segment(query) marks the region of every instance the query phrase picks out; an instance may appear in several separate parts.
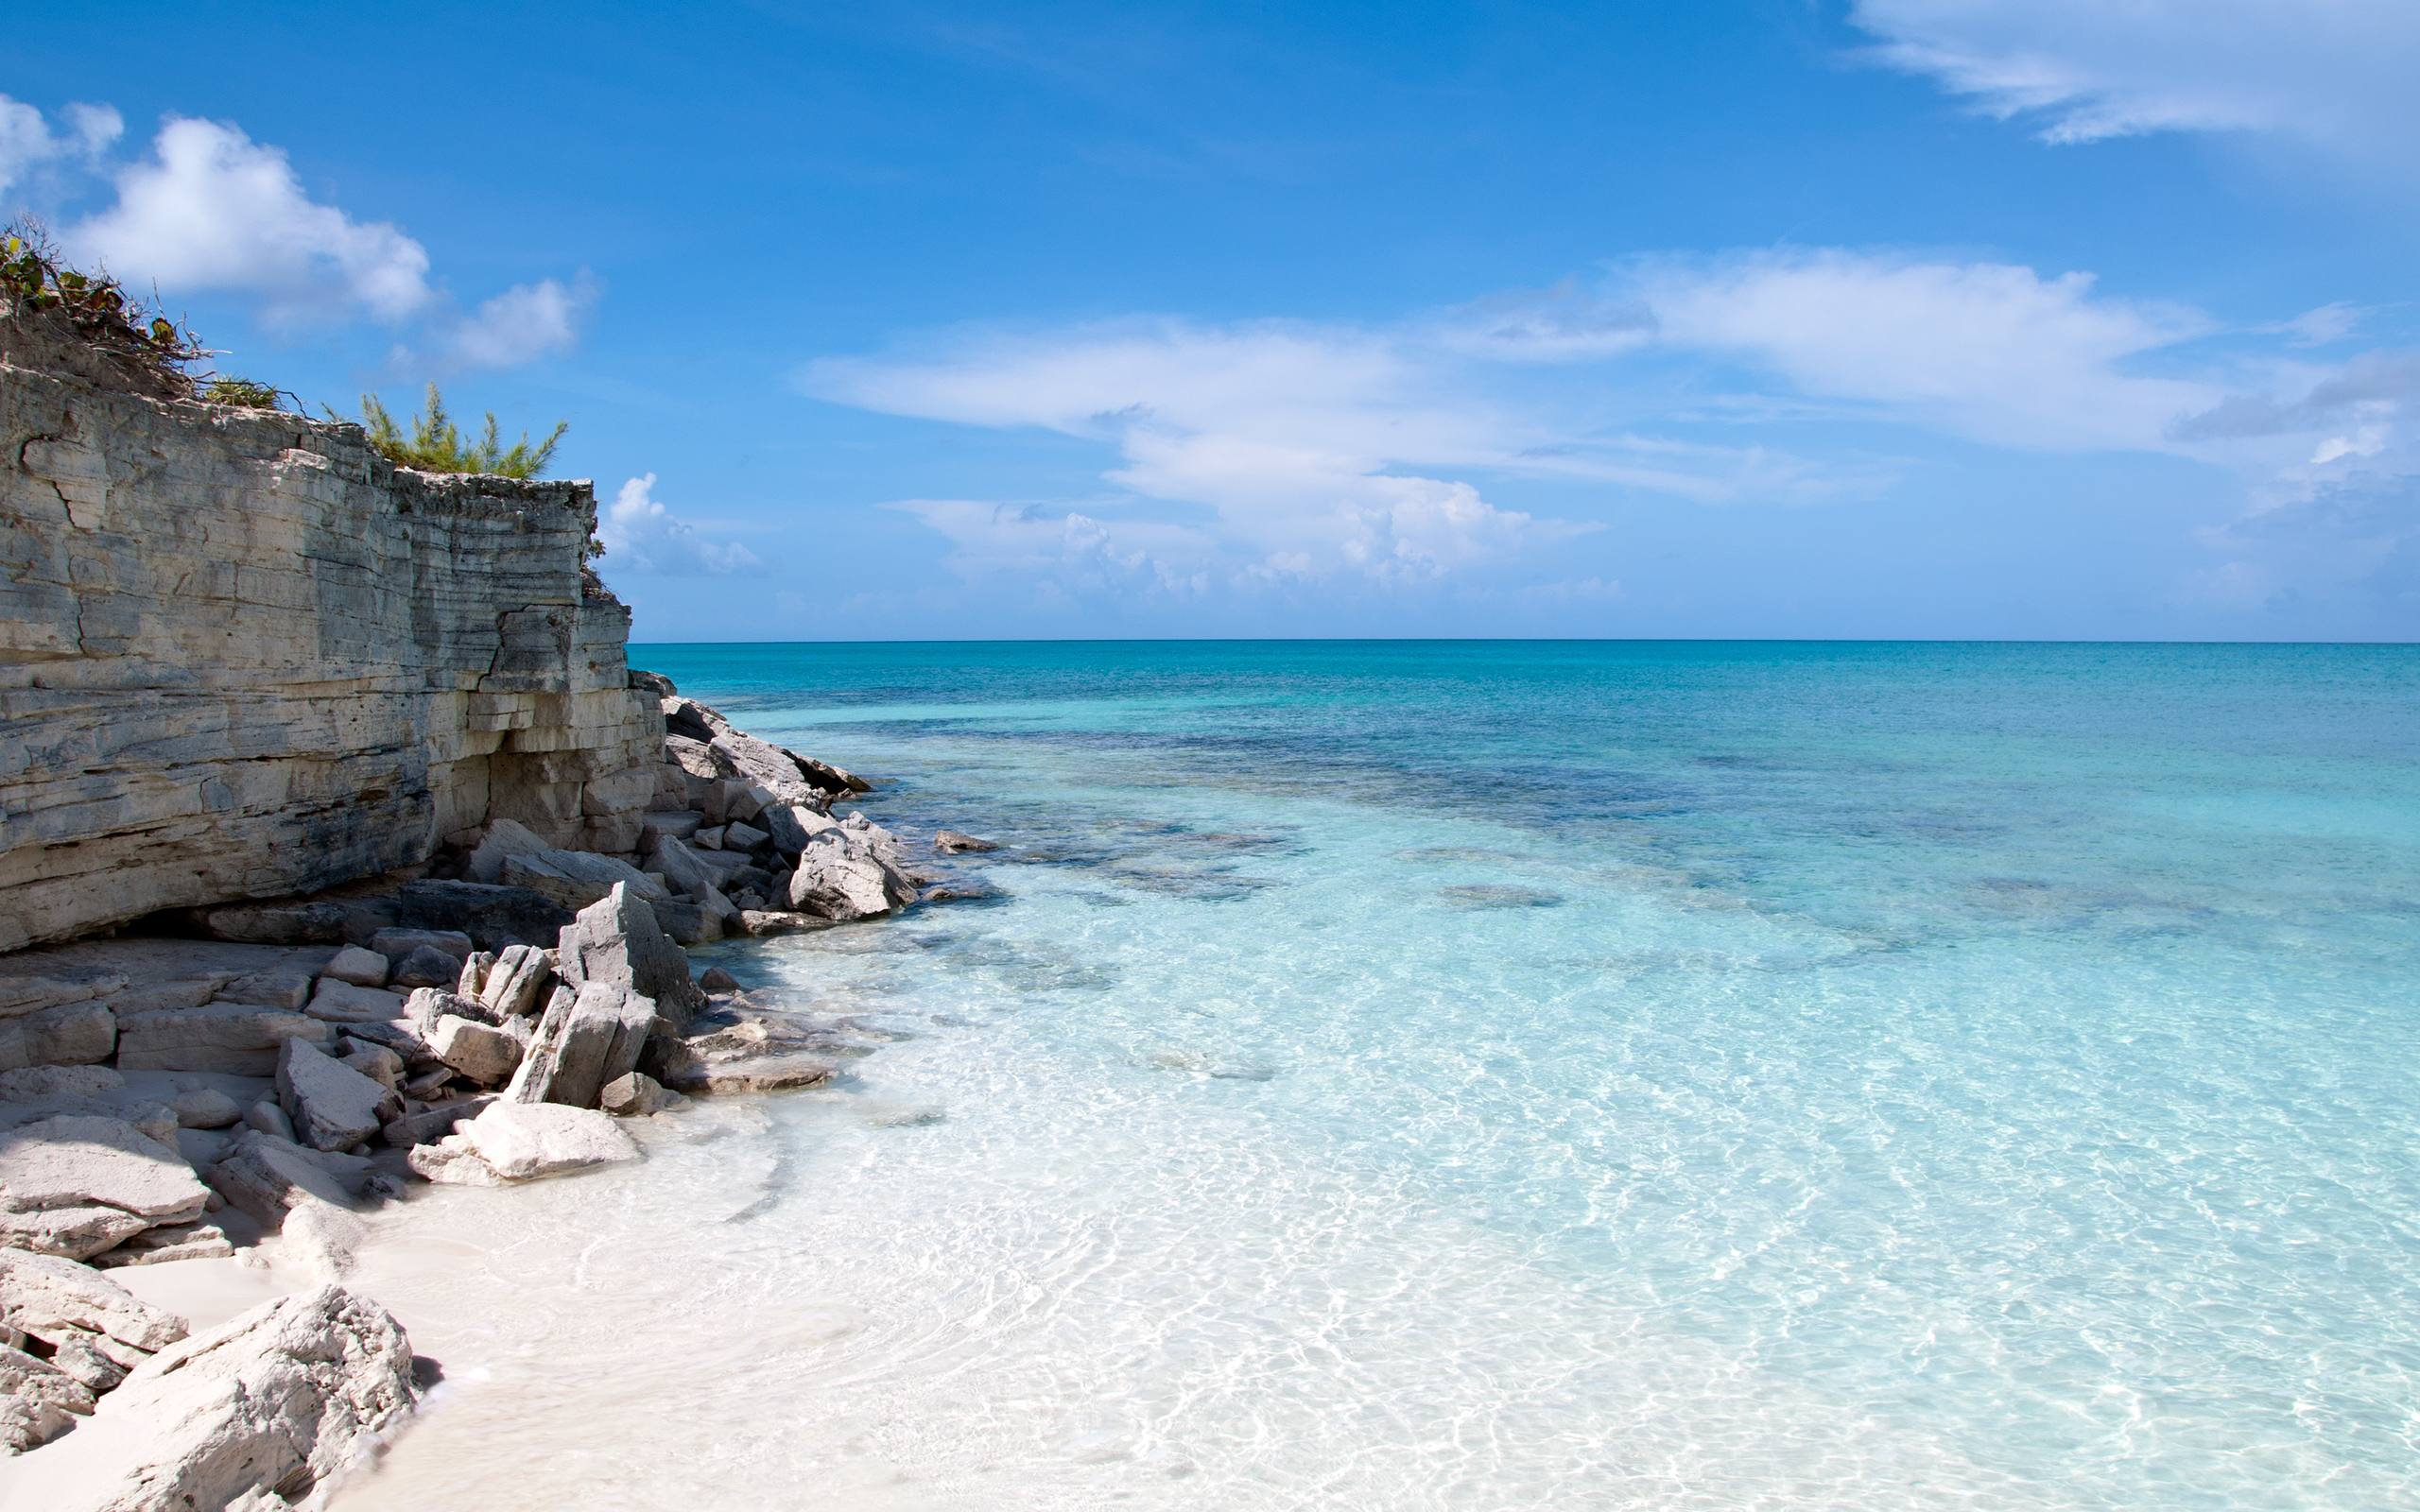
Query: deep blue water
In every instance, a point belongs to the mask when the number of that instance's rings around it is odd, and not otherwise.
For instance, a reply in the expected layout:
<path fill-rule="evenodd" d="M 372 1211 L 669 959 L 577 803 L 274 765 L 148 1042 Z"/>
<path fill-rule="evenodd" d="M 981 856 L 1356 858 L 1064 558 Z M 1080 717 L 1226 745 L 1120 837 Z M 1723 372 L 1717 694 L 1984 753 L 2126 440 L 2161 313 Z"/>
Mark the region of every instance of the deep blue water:
<path fill-rule="evenodd" d="M 764 1129 L 649 1164 L 695 1183 L 760 1157 L 795 1175 L 747 1211 L 762 1309 L 842 1307 L 853 1323 L 793 1351 L 747 1441 L 758 1485 L 835 1475 L 832 1505 L 2364 1508 L 2420 1506 L 2420 653 L 2411 647 L 1389 642 L 636 646 L 631 657 L 754 730 L 883 781 L 865 812 L 916 838 L 943 824 L 1004 843 L 969 865 L 1006 896 L 719 955 L 745 977 L 913 1031 L 830 1101 L 768 1104 Z M 856 1115 L 913 1104 L 930 1120 Z"/>

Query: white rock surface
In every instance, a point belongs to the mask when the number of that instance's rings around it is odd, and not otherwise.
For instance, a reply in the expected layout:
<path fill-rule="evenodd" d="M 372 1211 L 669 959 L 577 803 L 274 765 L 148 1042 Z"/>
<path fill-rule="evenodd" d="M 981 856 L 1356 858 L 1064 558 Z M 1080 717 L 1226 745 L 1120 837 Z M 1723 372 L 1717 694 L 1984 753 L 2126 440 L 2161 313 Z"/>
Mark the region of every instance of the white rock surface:
<path fill-rule="evenodd" d="M 374 1137 L 387 1118 L 401 1113 L 401 1103 L 392 1091 L 322 1053 L 314 1044 L 299 1040 L 288 1040 L 282 1051 L 277 1074 L 279 1103 L 293 1123 L 298 1143 L 317 1150 L 343 1150 Z"/>
<path fill-rule="evenodd" d="M 0 1070 L 46 1065 L 94 1063 L 109 1058 L 116 1046 L 117 1022 L 106 1005 L 98 1002 L 77 1002 L 0 1021 Z"/>
<path fill-rule="evenodd" d="M 316 1200 L 344 1209 L 354 1197 L 341 1182 L 300 1145 L 275 1136 L 248 1130 L 208 1174 L 212 1185 L 235 1208 L 273 1232 L 283 1227 L 291 1209 Z"/>
<path fill-rule="evenodd" d="M 687 954 L 662 930 L 651 906 L 620 885 L 607 898 L 582 911 L 562 936 L 560 971 L 563 981 L 577 988 L 593 981 L 622 987 L 649 999 L 677 1031 L 704 1000 L 689 976 Z"/>
<path fill-rule="evenodd" d="M 878 917 L 908 906 L 919 897 L 915 885 L 873 850 L 867 840 L 845 826 L 837 826 L 810 836 L 801 852 L 789 887 L 788 905 L 796 910 L 844 922 Z"/>
<path fill-rule="evenodd" d="M 149 1226 L 199 1217 L 210 1195 L 179 1154 L 124 1122 L 112 1118 L 68 1115 L 33 1122 L 0 1135 L 0 1241 L 46 1254 L 80 1260 L 104 1251 Z"/>
<path fill-rule="evenodd" d="M 117 1064 L 121 1071 L 147 1070 L 232 1074 L 266 1077 L 275 1073 L 279 1049 L 289 1037 L 319 1042 L 331 1037 L 328 1023 L 290 1009 L 216 1002 L 191 1010 L 158 1012 L 131 1017 L 120 1024 Z"/>
<path fill-rule="evenodd" d="M 305 1010 L 310 1017 L 336 1023 L 391 1020 L 405 1015 L 405 995 L 358 986 L 325 976 L 321 977 Z"/>
<path fill-rule="evenodd" d="M 155 1351 L 187 1335 L 185 1321 L 139 1298 L 88 1266 L 65 1259 L 0 1248 L 0 1324 L 50 1342 L 81 1336 L 109 1341 L 139 1352 Z"/>
<path fill-rule="evenodd" d="M 15 1348 L 0 1346 L 0 1452 L 21 1452 L 57 1436 L 72 1425 L 76 1417 L 89 1415 L 95 1405 L 95 1392 L 50 1364 Z"/>
<path fill-rule="evenodd" d="M 384 988 L 390 970 L 390 962 L 386 955 L 363 947 L 348 946 L 337 954 L 322 970 L 322 975 L 340 982 L 372 988 Z"/>
<path fill-rule="evenodd" d="M 510 1184 L 479 1155 L 467 1136 L 457 1131 L 432 1143 L 415 1144 L 406 1155 L 411 1169 L 434 1184 L 489 1187 L 501 1187 Z"/>
<path fill-rule="evenodd" d="M 440 1060 L 484 1088 L 498 1086 L 510 1079 L 523 1059 L 522 1042 L 506 1031 L 449 1014 L 439 1019 L 427 1040 Z"/>
<path fill-rule="evenodd" d="M 474 1151 L 499 1175 L 509 1179 L 532 1179 L 639 1158 L 637 1145 L 603 1112 L 554 1104 L 497 1101 L 461 1128 Z"/>
<path fill-rule="evenodd" d="M 180 1512 L 226 1508 L 239 1497 L 266 1490 L 289 1499 L 304 1497 L 320 1481 L 367 1459 L 377 1432 L 402 1419 L 413 1407 L 410 1347 L 403 1330 L 383 1308 L 337 1285 L 325 1285 L 262 1305 L 146 1362 L 99 1405 L 93 1419 L 110 1452 L 78 1499 L 54 1506 L 50 1512 Z"/>
<path fill-rule="evenodd" d="M 554 969 L 544 949 L 525 944 L 509 947 L 499 955 L 483 987 L 479 1000 L 500 1020 L 536 1011 L 544 988 Z"/>

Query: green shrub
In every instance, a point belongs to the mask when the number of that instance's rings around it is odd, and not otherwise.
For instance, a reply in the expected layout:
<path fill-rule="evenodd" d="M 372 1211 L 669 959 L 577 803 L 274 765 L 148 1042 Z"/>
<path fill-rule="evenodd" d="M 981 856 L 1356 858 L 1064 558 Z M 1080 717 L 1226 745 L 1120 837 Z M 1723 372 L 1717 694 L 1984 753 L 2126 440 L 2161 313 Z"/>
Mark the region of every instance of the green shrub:
<path fill-rule="evenodd" d="M 495 414 L 488 411 L 484 432 L 476 441 L 468 441 L 446 413 L 438 386 L 431 382 L 423 412 L 415 418 L 409 439 L 375 394 L 362 395 L 363 421 L 372 446 L 395 465 L 429 472 L 497 474 L 517 479 L 537 478 L 544 473 L 569 424 L 562 421 L 544 441 L 532 444 L 526 431 L 518 443 L 508 449 L 501 444 Z"/>
<path fill-rule="evenodd" d="M 212 375 L 202 384 L 198 397 L 209 404 L 258 409 L 276 410 L 281 408 L 281 391 L 269 386 L 243 378 Z"/>
<path fill-rule="evenodd" d="M 89 273 L 64 266 L 38 218 L 22 215 L 0 230 L 0 299 L 64 321 L 74 337 L 134 369 L 148 372 L 179 393 L 192 392 L 185 366 L 211 353 L 190 329 L 168 319 L 154 302 L 130 297 L 122 284 L 103 271 Z"/>

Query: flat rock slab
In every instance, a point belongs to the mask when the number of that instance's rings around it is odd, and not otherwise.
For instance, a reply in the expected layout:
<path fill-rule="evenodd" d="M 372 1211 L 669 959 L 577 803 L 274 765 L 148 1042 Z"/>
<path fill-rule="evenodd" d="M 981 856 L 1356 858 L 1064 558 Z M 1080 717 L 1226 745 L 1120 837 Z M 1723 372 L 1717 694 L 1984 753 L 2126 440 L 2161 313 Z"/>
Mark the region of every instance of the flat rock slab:
<path fill-rule="evenodd" d="M 511 1076 L 523 1058 L 522 1041 L 505 1030 L 453 1015 L 440 1017 L 426 1038 L 431 1051 L 439 1060 L 482 1087 L 500 1086 Z"/>
<path fill-rule="evenodd" d="M 414 949 L 395 964 L 388 984 L 390 988 L 411 989 L 428 987 L 454 988 L 460 977 L 462 961 L 433 946 L 422 946 Z"/>
<path fill-rule="evenodd" d="M 338 1024 L 352 1022 L 390 1021 L 405 1016 L 406 998 L 402 994 L 358 986 L 331 977 L 321 977 L 304 1012 L 312 1017 Z M 382 971 L 386 964 L 383 957 L 378 958 Z"/>
<path fill-rule="evenodd" d="M 493 1171 L 509 1179 L 533 1179 L 639 1158 L 638 1146 L 605 1113 L 555 1104 L 497 1102 L 465 1125 L 462 1131 L 475 1152 Z"/>
<path fill-rule="evenodd" d="M 536 890 L 577 911 L 605 897 L 617 883 L 628 885 L 634 894 L 649 900 L 669 896 L 666 889 L 628 864 L 610 856 L 551 849 L 532 854 L 507 857 L 499 878 L 505 885 Z"/>
<path fill-rule="evenodd" d="M 210 1004 L 195 1009 L 139 1015 L 124 1021 L 118 1026 L 117 1066 L 123 1072 L 154 1071 L 217 1073 L 258 1077 L 274 1075 L 280 1048 L 287 1038 L 321 1042 L 333 1034 L 327 1022 L 290 1009 L 234 1004 Z"/>
<path fill-rule="evenodd" d="M 95 1001 L 72 1003 L 0 1021 L 0 1069 L 15 1069 L 40 1065 L 97 1063 L 110 1057 L 116 1046 L 117 1021 L 105 1003 Z"/>
<path fill-rule="evenodd" d="M 142 1351 L 155 1351 L 187 1336 L 185 1320 L 139 1298 L 92 1268 L 61 1258 L 0 1249 L 0 1323 L 50 1341 L 84 1334 L 100 1336 Z"/>
<path fill-rule="evenodd" d="M 435 1143 L 455 1132 L 458 1124 L 476 1117 L 495 1099 L 489 1094 L 401 1116 L 385 1125 L 382 1136 L 389 1146 L 405 1148 Z"/>
<path fill-rule="evenodd" d="M 0 984 L 21 977 L 59 977 L 89 972 L 104 972 L 126 977 L 126 989 L 138 989 L 201 976 L 216 975 L 230 978 L 292 965 L 313 975 L 335 952 L 322 946 L 294 948 L 199 939 L 132 936 L 36 947 L 0 956 Z"/>
<path fill-rule="evenodd" d="M 99 1405 L 95 1426 L 107 1425 L 108 1461 L 95 1465 L 78 1499 L 51 1512 L 164 1512 L 171 1508 L 221 1508 L 262 1486 L 300 1500 L 319 1482 L 353 1462 L 367 1436 L 402 1419 L 413 1407 L 410 1346 L 403 1330 L 384 1309 L 338 1285 L 268 1302 L 146 1362 Z"/>
<path fill-rule="evenodd" d="M 300 1040 L 290 1040 L 282 1047 L 277 1075 L 279 1103 L 293 1122 L 299 1143 L 319 1150 L 343 1150 L 377 1135 L 386 1118 L 400 1110 L 400 1102 L 389 1088 Z"/>
<path fill-rule="evenodd" d="M 475 947 L 468 935 L 456 931 L 390 927 L 376 931 L 368 947 L 395 963 L 423 946 L 438 949 L 459 963 L 470 958 Z"/>
<path fill-rule="evenodd" d="M 290 1209 L 317 1200 L 341 1208 L 350 1205 L 353 1195 L 340 1180 L 300 1146 L 272 1135 L 248 1130 L 209 1172 L 212 1183 L 231 1204 L 273 1232 L 281 1228 Z"/>
<path fill-rule="evenodd" d="M 390 962 L 387 956 L 368 948 L 348 945 L 337 953 L 322 970 L 322 975 L 341 983 L 374 988 L 384 988 L 390 971 Z"/>
<path fill-rule="evenodd" d="M 691 1095 L 735 1095 L 793 1090 L 820 1085 L 831 1079 L 839 1069 L 835 1062 L 816 1056 L 799 1054 L 765 1056 L 728 1061 L 685 1061 L 666 1063 L 660 1071 L 666 1087 Z"/>

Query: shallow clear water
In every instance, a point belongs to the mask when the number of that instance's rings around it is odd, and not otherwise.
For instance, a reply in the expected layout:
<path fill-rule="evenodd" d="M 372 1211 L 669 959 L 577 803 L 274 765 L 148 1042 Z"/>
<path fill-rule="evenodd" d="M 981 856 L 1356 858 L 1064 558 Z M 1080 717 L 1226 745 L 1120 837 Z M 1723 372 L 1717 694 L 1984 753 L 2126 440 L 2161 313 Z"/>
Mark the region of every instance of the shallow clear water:
<path fill-rule="evenodd" d="M 365 1281 L 453 1373 L 441 1403 L 339 1506 L 1064 1507 L 2349 1508 L 2420 1507 L 2420 654 L 2407 647 L 1267 644 L 636 647 L 632 656 L 756 730 L 889 782 L 863 808 L 906 833 L 949 825 L 1005 842 L 970 865 L 1008 897 L 700 956 L 904 1035 L 829 1092 L 713 1106 L 654 1123 L 647 1163 L 511 1193 L 440 1192 L 395 1210 Z"/>

